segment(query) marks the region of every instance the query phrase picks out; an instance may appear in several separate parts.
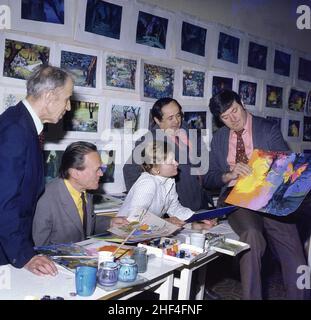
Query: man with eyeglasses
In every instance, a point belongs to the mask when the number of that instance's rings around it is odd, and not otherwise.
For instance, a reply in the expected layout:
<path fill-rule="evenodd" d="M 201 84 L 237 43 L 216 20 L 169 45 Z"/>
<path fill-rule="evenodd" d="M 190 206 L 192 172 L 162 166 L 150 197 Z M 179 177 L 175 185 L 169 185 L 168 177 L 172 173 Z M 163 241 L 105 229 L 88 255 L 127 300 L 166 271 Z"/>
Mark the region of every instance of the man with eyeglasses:
<path fill-rule="evenodd" d="M 33 238 L 36 246 L 63 243 L 78 242 L 83 240 L 88 236 L 94 233 L 95 223 L 95 218 L 92 195 L 86 191 L 98 189 L 100 177 L 103 176 L 104 167 L 99 154 L 95 145 L 87 142 L 79 141 L 71 144 L 67 147 L 63 154 L 59 171 L 59 178 L 55 179 L 47 185 L 44 193 L 38 201 L 33 223 Z"/>
<path fill-rule="evenodd" d="M 151 114 L 154 122 L 150 132 L 137 142 L 136 146 L 126 164 L 124 166 L 123 171 L 127 192 L 142 173 L 142 167 L 139 162 L 141 156 L 137 151 L 143 149 L 142 144 L 147 144 L 149 139 L 166 140 L 175 152 L 176 161 L 179 163 L 178 174 L 176 178 L 176 188 L 180 203 L 184 206 L 189 208 L 194 211 L 201 209 L 206 209 L 210 207 L 211 203 L 211 198 L 207 192 L 202 186 L 202 171 L 192 169 L 196 169 L 200 166 L 201 152 L 201 139 L 199 130 L 192 130 L 197 134 L 190 135 L 186 124 L 182 122 L 183 117 L 182 108 L 178 101 L 172 98 L 165 97 L 160 99 L 155 102 L 151 110 Z M 202 148 L 202 151 L 206 151 L 208 148 Z"/>

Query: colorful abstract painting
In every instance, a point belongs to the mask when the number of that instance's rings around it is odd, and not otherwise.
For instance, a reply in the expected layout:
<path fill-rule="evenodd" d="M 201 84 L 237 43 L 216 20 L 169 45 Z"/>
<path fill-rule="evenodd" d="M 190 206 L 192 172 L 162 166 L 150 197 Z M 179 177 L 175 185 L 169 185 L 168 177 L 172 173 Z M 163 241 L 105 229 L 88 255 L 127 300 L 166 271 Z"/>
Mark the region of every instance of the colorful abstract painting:
<path fill-rule="evenodd" d="M 270 85 L 267 85 L 266 88 L 266 107 L 273 108 L 282 108 L 283 104 L 283 89 L 284 88 Z"/>
<path fill-rule="evenodd" d="M 294 111 L 303 112 L 305 103 L 306 101 L 306 92 L 301 91 L 293 89 L 291 89 L 288 102 L 288 107 L 289 109 Z"/>
<path fill-rule="evenodd" d="M 188 70 L 184 70 L 183 73 L 183 96 L 196 97 L 204 97 L 204 89 L 205 73 L 200 71 Z"/>
<path fill-rule="evenodd" d="M 239 178 L 235 186 L 227 198 L 225 202 L 234 205 L 278 216 L 285 216 L 295 211 L 299 206 L 311 188 L 311 154 L 276 152 L 271 152 L 255 149 L 248 164 L 252 169 L 252 174 L 248 176 Z"/>
<path fill-rule="evenodd" d="M 239 94 L 244 104 L 249 105 L 255 106 L 256 104 L 256 97 L 257 87 L 257 83 L 246 81 L 240 80 L 239 85 Z"/>
<path fill-rule="evenodd" d="M 150 64 L 144 64 L 144 97 L 152 98 L 157 99 L 164 97 L 173 97 L 174 83 L 174 69 L 164 67 Z"/>

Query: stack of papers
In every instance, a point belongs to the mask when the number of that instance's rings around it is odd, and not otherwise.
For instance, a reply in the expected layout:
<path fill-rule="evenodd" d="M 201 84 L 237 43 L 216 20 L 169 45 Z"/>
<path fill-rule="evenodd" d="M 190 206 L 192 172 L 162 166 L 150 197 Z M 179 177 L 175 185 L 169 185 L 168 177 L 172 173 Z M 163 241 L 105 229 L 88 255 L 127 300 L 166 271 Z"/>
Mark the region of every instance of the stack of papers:
<path fill-rule="evenodd" d="M 94 211 L 96 214 L 99 213 L 109 213 L 118 212 L 119 209 L 123 203 L 123 200 L 119 198 L 115 197 L 111 195 L 104 195 L 96 194 L 93 199 L 94 201 Z"/>

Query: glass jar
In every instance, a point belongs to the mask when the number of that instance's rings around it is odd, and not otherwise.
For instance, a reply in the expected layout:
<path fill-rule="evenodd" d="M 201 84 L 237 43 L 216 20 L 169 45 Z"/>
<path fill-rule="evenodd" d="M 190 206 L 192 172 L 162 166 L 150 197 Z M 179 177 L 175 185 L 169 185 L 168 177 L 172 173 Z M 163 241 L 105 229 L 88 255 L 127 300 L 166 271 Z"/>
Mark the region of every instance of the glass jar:
<path fill-rule="evenodd" d="M 120 261 L 119 271 L 118 280 L 125 282 L 131 282 L 136 280 L 138 269 L 137 265 L 134 259 L 128 258 L 121 258 Z"/>
<path fill-rule="evenodd" d="M 147 249 L 143 247 L 138 247 L 134 249 L 134 251 L 132 257 L 135 261 L 137 265 L 138 269 L 138 273 L 144 273 L 147 269 Z"/>
<path fill-rule="evenodd" d="M 119 266 L 118 264 L 114 262 L 108 261 L 109 262 L 104 262 L 100 263 L 100 266 L 97 273 L 97 280 L 100 285 L 105 286 L 112 286 L 116 284 L 118 280 L 118 274 Z"/>

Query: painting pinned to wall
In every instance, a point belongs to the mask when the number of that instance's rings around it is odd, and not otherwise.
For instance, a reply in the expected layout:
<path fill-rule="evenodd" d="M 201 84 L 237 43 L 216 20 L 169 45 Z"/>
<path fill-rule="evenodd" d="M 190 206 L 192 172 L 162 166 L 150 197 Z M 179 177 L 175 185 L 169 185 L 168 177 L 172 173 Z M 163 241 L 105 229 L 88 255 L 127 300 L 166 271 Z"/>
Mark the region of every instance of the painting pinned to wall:
<path fill-rule="evenodd" d="M 114 150 L 108 150 L 110 151 L 104 150 L 99 150 L 99 151 L 104 168 L 105 166 L 105 171 L 103 175 L 100 179 L 100 182 L 103 183 L 112 183 L 114 182 L 115 164 L 115 155 L 116 151 Z"/>
<path fill-rule="evenodd" d="M 45 1 L 35 0 L 22 0 L 21 15 L 22 19 L 32 20 L 50 23 L 60 24 L 64 24 L 64 0 L 55 0 L 51 1 L 47 0 Z"/>
<path fill-rule="evenodd" d="M 86 12 L 85 19 L 85 31 L 107 37 L 116 39 L 120 39 L 121 26 L 122 14 L 122 6 L 117 5 L 109 2 L 104 1 L 92 0 L 87 0 Z"/>
<path fill-rule="evenodd" d="M 117 88 L 120 88 L 134 90 L 136 89 L 136 80 L 137 60 L 129 59 L 112 55 L 108 55 L 106 58 L 106 74 L 105 76 L 106 86 Z"/>
<path fill-rule="evenodd" d="M 64 129 L 66 131 L 74 131 L 86 133 L 97 133 L 98 123 L 99 103 L 79 100 L 74 100 L 74 97 L 71 101 L 71 110 L 66 113 L 63 119 Z"/>
<path fill-rule="evenodd" d="M 311 116 L 311 89 L 308 93 L 306 100 L 305 109 L 305 113 L 307 116 Z"/>
<path fill-rule="evenodd" d="M 206 129 L 206 112 L 200 111 L 196 111 L 190 112 L 184 112 L 184 121 L 186 122 L 189 129 Z"/>
<path fill-rule="evenodd" d="M 226 89 L 232 90 L 233 88 L 233 78 L 222 77 L 218 76 L 213 76 L 212 85 L 212 94 L 213 96 L 220 92 L 221 90 Z"/>
<path fill-rule="evenodd" d="M 252 169 L 252 174 L 238 180 L 233 189 L 225 201 L 227 203 L 254 210 L 278 216 L 285 216 L 295 211 L 299 206 L 311 188 L 311 154 L 290 153 L 266 151 L 255 149 L 248 164 Z"/>
<path fill-rule="evenodd" d="M 301 121 L 297 120 L 288 120 L 288 127 L 287 136 L 293 138 L 299 138 L 300 134 L 300 125 Z"/>
<path fill-rule="evenodd" d="M 248 66 L 254 68 L 262 70 L 266 70 L 267 66 L 267 59 L 268 47 L 251 41 L 249 42 L 248 55 Z"/>
<path fill-rule="evenodd" d="M 169 68 L 162 66 L 149 64 L 145 63 L 143 73 L 144 71 L 143 82 L 143 91 L 144 97 L 154 99 L 158 99 L 164 97 L 173 97 L 174 87 L 174 79 L 175 69 Z"/>
<path fill-rule="evenodd" d="M 8 108 L 12 106 L 15 106 L 18 102 L 23 100 L 26 96 L 26 92 L 22 93 L 20 90 L 16 91 L 12 88 L 5 88 L 5 89 L 2 96 L 3 98 L 3 100 L 1 106 L 3 107 L 4 111 Z"/>
<path fill-rule="evenodd" d="M 69 71 L 73 75 L 75 82 L 75 86 L 92 88 L 96 88 L 97 82 L 96 83 L 97 63 L 97 56 L 76 52 L 61 50 L 60 67 L 65 69 Z"/>
<path fill-rule="evenodd" d="M 309 82 L 311 82 L 311 60 L 305 59 L 300 57 L 299 60 L 298 75 L 298 79 L 301 80 Z"/>
<path fill-rule="evenodd" d="M 291 110 L 299 112 L 303 112 L 306 100 L 306 92 L 301 91 L 291 88 L 288 101 L 288 106 L 289 110 Z"/>
<path fill-rule="evenodd" d="M 257 85 L 257 83 L 253 82 L 240 80 L 239 83 L 239 94 L 242 100 L 245 105 L 254 106 L 256 105 Z"/>
<path fill-rule="evenodd" d="M 205 74 L 205 72 L 190 70 L 183 70 L 182 73 L 182 96 L 187 97 L 196 97 L 203 98 L 204 96 Z"/>
<path fill-rule="evenodd" d="M 266 107 L 271 108 L 276 108 L 281 109 L 283 104 L 283 89 L 284 88 L 271 85 L 266 85 Z"/>
<path fill-rule="evenodd" d="M 113 102 L 111 112 L 111 129 L 122 129 L 131 133 L 133 133 L 137 131 L 139 127 L 140 122 L 140 118 L 141 108 L 135 105 L 114 104 Z"/>
<path fill-rule="evenodd" d="M 207 33 L 207 29 L 184 21 L 182 22 L 181 37 L 181 50 L 197 55 L 205 57 L 206 37 Z"/>
<path fill-rule="evenodd" d="M 304 117 L 303 124 L 303 141 L 306 141 L 311 142 L 311 117 Z"/>
<path fill-rule="evenodd" d="M 226 61 L 237 64 L 237 62 L 238 64 L 240 39 L 222 32 L 219 33 L 218 51 L 217 58 Z"/>
<path fill-rule="evenodd" d="M 288 77 L 290 76 L 291 56 L 290 54 L 284 52 L 279 50 L 275 50 L 274 63 L 274 73 L 279 75 Z"/>
<path fill-rule="evenodd" d="M 57 177 L 58 177 L 59 172 L 59 168 L 61 163 L 62 156 L 64 152 L 63 150 L 44 150 L 44 165 L 45 183 L 49 183 L 49 182 Z"/>
<path fill-rule="evenodd" d="M 168 19 L 148 13 L 139 10 L 138 17 L 136 33 L 136 43 L 156 48 L 162 49 L 166 49 L 166 43 L 168 24 Z"/>
<path fill-rule="evenodd" d="M 31 73 L 36 66 L 43 64 L 48 64 L 50 57 L 50 48 L 46 46 L 5 38 L 5 47 L 3 67 L 3 76 L 12 78 L 25 80 Z"/>
<path fill-rule="evenodd" d="M 282 118 L 274 116 L 266 116 L 266 119 L 271 121 L 278 125 L 278 126 L 281 131 L 282 127 Z"/>

